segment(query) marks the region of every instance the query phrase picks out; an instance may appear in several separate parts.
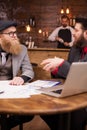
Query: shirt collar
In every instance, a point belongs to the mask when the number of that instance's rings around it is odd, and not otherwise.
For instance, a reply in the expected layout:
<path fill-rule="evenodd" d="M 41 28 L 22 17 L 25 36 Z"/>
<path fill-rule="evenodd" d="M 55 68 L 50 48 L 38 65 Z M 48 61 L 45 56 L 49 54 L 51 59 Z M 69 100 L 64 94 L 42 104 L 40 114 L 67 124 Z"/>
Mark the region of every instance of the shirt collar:
<path fill-rule="evenodd" d="M 3 52 L 5 52 L 1 47 L 0 45 L 0 53 Z"/>
<path fill-rule="evenodd" d="M 1 45 L 0 47 L 0 55 L 1 53 L 1 52 L 5 52 L 7 56 L 9 54 L 11 53 L 8 53 L 1 48 Z"/>
<path fill-rule="evenodd" d="M 71 27 L 68 26 L 64 27 L 62 26 L 63 29 L 69 29 Z"/>
<path fill-rule="evenodd" d="M 82 52 L 86 54 L 87 52 L 87 46 L 83 48 L 82 51 Z"/>

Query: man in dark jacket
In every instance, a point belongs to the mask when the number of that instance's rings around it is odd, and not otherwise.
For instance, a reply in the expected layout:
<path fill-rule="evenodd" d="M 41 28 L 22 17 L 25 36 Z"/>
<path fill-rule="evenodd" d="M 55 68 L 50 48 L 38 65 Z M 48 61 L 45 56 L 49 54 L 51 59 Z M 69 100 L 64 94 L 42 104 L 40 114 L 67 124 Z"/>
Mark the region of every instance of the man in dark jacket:
<path fill-rule="evenodd" d="M 83 18 L 77 18 L 76 20 L 75 31 L 74 29 L 73 35 L 75 39 L 74 45 L 73 46 L 70 51 L 68 58 L 68 59 L 66 62 L 64 59 L 55 57 L 56 58 L 45 59 L 47 60 L 42 61 L 41 65 L 44 65 L 43 69 L 47 71 L 51 72 L 52 76 L 56 78 L 60 78 L 58 77 L 65 78 L 66 80 L 71 64 L 74 62 L 87 62 L 87 19 Z M 71 126 L 70 130 L 85 130 L 85 126 L 87 118 L 87 113 L 86 109 L 82 109 L 80 110 L 76 110 L 78 111 L 71 112 Z M 59 120 L 59 115 L 54 115 L 52 116 L 43 116 L 42 118 L 46 121 L 49 126 L 50 126 L 51 130 L 56 130 L 56 126 L 58 126 L 57 123 L 58 123 L 60 119 Z M 65 118 L 66 114 L 63 115 L 62 125 L 64 125 L 65 120 L 66 120 Z M 59 128 L 61 128 L 61 130 L 65 130 L 63 126 L 62 129 L 59 125 Z"/>

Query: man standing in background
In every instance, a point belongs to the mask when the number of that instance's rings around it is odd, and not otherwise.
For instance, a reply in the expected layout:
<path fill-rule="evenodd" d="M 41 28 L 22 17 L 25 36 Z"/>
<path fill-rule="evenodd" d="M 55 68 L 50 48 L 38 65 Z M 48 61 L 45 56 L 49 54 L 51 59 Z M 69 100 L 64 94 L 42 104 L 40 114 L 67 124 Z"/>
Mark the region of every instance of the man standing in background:
<path fill-rule="evenodd" d="M 50 35 L 48 38 L 49 41 L 57 41 L 58 43 L 57 48 L 68 48 L 72 47 L 74 40 L 74 38 L 72 34 L 74 29 L 73 28 L 69 26 L 69 17 L 67 15 L 63 15 L 61 18 L 61 26 L 56 28 Z"/>

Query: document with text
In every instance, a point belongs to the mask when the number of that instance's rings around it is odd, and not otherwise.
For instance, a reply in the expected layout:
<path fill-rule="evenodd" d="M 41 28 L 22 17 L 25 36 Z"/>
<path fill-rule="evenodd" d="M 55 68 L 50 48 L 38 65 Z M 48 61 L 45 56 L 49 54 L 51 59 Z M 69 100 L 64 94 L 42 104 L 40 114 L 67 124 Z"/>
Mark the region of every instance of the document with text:
<path fill-rule="evenodd" d="M 32 95 L 40 94 L 41 92 L 37 90 L 31 86 L 29 86 L 29 83 L 23 85 L 15 86 L 17 85 L 12 85 L 8 84 L 11 82 L 8 80 L 6 81 L 0 81 L 0 99 L 3 98 L 1 99 L 6 98 L 28 98 Z"/>
<path fill-rule="evenodd" d="M 29 85 L 36 88 L 36 89 L 43 88 L 47 88 L 55 86 L 61 83 L 60 81 L 55 82 L 57 81 L 45 80 L 36 80 L 36 81 L 29 83 Z"/>

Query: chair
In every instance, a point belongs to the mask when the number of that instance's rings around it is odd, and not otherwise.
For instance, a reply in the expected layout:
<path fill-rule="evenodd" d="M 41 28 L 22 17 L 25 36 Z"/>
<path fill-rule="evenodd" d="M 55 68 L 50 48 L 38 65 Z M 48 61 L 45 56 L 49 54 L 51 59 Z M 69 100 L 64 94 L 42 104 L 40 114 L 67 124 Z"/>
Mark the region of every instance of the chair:
<path fill-rule="evenodd" d="M 42 79 L 40 80 L 44 80 L 51 79 L 51 76 L 49 72 L 47 72 L 41 68 L 38 64 L 34 63 L 32 63 L 33 68 L 35 75 L 35 80 Z"/>
<path fill-rule="evenodd" d="M 5 125 L 7 119 L 7 116 L 9 116 L 9 115 L 5 115 L 1 114 L 0 117 L 0 128 L 1 126 L 0 130 L 5 128 L 6 129 L 7 129 L 7 125 L 6 127 Z M 23 130 L 23 123 L 22 123 L 20 124 L 19 125 L 19 130 Z M 4 124 L 4 122 L 5 122 L 5 123 Z"/>
<path fill-rule="evenodd" d="M 19 125 L 19 130 L 23 130 L 23 123 L 22 123 L 20 124 Z"/>

